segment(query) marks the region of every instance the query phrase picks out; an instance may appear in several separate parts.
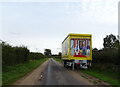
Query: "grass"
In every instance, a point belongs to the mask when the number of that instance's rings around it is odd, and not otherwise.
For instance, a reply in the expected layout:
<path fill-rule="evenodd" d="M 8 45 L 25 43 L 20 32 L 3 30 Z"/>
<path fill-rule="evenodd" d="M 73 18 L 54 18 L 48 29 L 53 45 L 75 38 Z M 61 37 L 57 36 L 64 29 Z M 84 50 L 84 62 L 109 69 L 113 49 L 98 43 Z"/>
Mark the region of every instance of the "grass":
<path fill-rule="evenodd" d="M 63 62 L 62 59 L 58 58 L 54 58 L 55 60 L 61 63 Z"/>
<path fill-rule="evenodd" d="M 120 83 L 118 81 L 118 72 L 114 72 L 106 70 L 102 71 L 97 69 L 89 69 L 85 70 L 81 70 L 82 73 L 88 74 L 97 78 L 99 78 L 99 79 L 112 85 L 120 85 Z M 54 58 L 55 60 L 61 63 L 62 63 L 62 60 L 59 58 Z"/>
<path fill-rule="evenodd" d="M 87 70 L 81 70 L 82 73 L 88 74 L 100 79 L 101 80 L 108 83 L 112 85 L 120 85 L 120 82 L 119 84 L 117 79 L 118 75 L 118 74 L 114 72 L 103 71 L 92 69 L 93 70 L 89 69 Z"/>
<path fill-rule="evenodd" d="M 14 83 L 15 81 L 24 76 L 28 73 L 32 71 L 32 70 L 36 68 L 45 61 L 48 59 L 46 58 L 41 58 L 41 59 L 28 62 L 23 64 L 19 64 L 15 66 L 9 66 L 5 67 L 7 68 L 7 71 L 4 71 L 2 74 L 2 83 L 3 87 L 5 85 L 10 85 Z"/>

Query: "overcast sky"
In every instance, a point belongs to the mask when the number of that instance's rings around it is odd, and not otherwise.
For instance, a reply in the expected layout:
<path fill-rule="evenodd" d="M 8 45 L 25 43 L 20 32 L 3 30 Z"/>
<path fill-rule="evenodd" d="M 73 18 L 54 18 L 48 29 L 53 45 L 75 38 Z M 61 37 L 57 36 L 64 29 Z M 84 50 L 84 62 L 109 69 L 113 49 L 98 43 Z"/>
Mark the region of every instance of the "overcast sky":
<path fill-rule="evenodd" d="M 81 0 L 78 2 L 8 2 L 0 3 L 0 39 L 9 43 L 12 45 L 17 46 L 23 45 L 27 46 L 29 50 L 34 52 L 38 51 L 43 53 L 45 48 L 47 48 L 51 49 L 53 54 L 57 53 L 61 51 L 61 44 L 65 37 L 70 33 L 88 34 L 92 34 L 93 40 L 93 47 L 97 47 L 99 49 L 103 47 L 103 38 L 107 35 L 111 34 L 118 35 L 118 0 Z"/>

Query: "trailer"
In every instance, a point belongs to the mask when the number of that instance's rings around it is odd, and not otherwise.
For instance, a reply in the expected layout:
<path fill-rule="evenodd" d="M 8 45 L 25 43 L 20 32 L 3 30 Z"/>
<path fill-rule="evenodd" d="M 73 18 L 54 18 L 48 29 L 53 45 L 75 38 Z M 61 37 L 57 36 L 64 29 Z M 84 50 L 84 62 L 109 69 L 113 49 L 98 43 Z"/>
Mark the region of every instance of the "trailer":
<path fill-rule="evenodd" d="M 86 69 L 90 67 L 91 67 L 92 57 L 92 35 L 90 34 L 74 34 L 70 33 L 64 40 L 62 43 L 62 58 L 64 66 L 64 67 L 68 67 L 69 66 L 74 70 L 75 68 L 79 68 L 77 69 L 82 68 Z"/>

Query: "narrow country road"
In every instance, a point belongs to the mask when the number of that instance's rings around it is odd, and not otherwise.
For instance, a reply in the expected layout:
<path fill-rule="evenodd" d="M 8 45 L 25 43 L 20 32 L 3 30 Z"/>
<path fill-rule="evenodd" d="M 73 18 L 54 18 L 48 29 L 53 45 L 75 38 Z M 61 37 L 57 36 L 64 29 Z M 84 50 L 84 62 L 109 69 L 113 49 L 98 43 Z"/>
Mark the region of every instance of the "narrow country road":
<path fill-rule="evenodd" d="M 89 81 L 84 78 L 80 76 L 81 75 L 71 70 L 64 68 L 62 64 L 59 63 L 52 58 L 51 58 L 45 62 L 40 66 L 32 72 L 30 73 L 26 76 L 22 78 L 15 83 L 15 85 L 93 85 L 93 84 L 89 82 Z"/>

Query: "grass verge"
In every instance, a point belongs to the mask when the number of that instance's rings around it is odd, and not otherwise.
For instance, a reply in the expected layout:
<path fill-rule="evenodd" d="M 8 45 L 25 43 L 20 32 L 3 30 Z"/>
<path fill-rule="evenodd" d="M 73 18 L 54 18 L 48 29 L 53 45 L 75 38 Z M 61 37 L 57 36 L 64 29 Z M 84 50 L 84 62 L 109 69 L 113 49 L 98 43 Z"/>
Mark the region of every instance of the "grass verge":
<path fill-rule="evenodd" d="M 95 70 L 87 69 L 89 70 L 81 70 L 82 73 L 88 74 L 100 79 L 101 80 L 108 83 L 112 85 L 120 85 L 120 83 L 118 83 L 118 81 L 117 76 L 118 78 L 117 73 L 105 71 L 101 71 L 97 70 L 93 69 Z"/>
<path fill-rule="evenodd" d="M 107 71 L 106 69 L 106 71 L 102 71 L 95 69 L 89 69 L 85 70 L 81 70 L 81 72 L 95 77 L 99 79 L 112 85 L 118 85 L 118 87 L 120 87 L 120 83 L 118 81 L 118 73 L 116 72 Z M 54 58 L 55 60 L 61 63 L 62 63 L 62 59 L 58 58 Z"/>
<path fill-rule="evenodd" d="M 54 58 L 55 60 L 61 63 L 63 62 L 62 59 L 58 58 Z"/>
<path fill-rule="evenodd" d="M 20 78 L 24 76 L 28 73 L 32 71 L 32 70 L 36 68 L 40 65 L 45 61 L 48 59 L 46 58 L 42 58 L 42 59 L 31 61 L 23 64 L 19 64 L 15 66 L 9 66 L 5 67 L 7 68 L 7 71 L 3 72 L 2 75 L 2 83 L 3 87 L 5 85 L 10 85 Z"/>
<path fill-rule="evenodd" d="M 88 69 L 86 70 L 80 70 L 81 72 L 95 77 L 99 79 L 112 85 L 116 85 L 120 86 L 120 84 L 118 80 L 118 73 L 116 72 L 109 71 L 105 70 L 107 71 L 102 71 L 95 69 Z M 54 58 L 55 60 L 61 63 L 62 63 L 62 60 L 59 58 Z"/>

